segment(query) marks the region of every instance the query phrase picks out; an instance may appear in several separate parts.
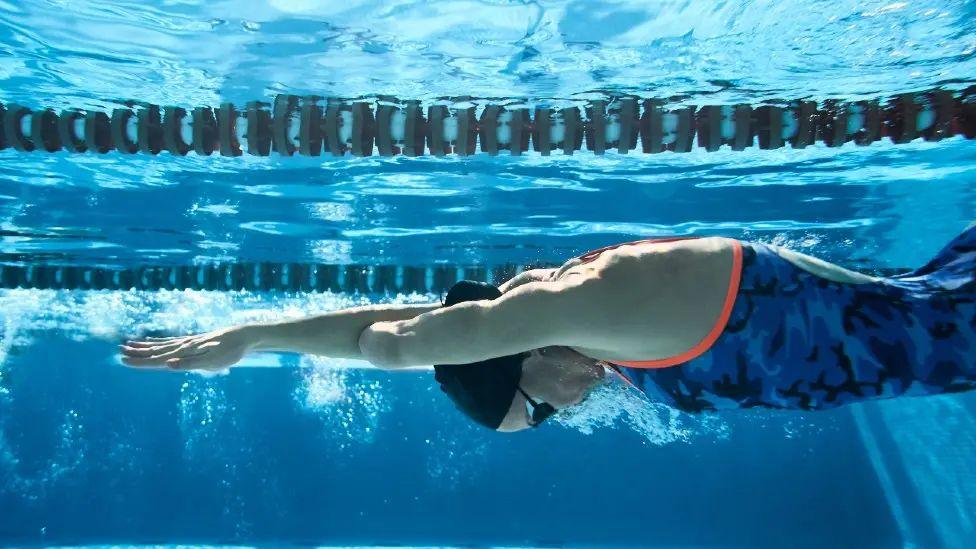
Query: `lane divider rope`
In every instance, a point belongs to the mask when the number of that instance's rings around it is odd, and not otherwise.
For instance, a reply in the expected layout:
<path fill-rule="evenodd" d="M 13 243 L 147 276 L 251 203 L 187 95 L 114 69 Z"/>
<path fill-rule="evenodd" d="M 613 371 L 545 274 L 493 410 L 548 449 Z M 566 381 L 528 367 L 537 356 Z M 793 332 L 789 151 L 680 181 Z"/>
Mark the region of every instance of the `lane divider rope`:
<path fill-rule="evenodd" d="M 557 152 L 568 156 L 585 149 L 600 156 L 610 150 L 622 154 L 636 153 L 689 152 L 696 147 L 712 153 L 724 147 L 739 151 L 757 146 L 761 149 L 804 148 L 819 141 L 832 148 L 851 142 L 865 146 L 886 138 L 897 145 L 920 139 L 935 141 L 958 135 L 976 139 L 976 85 L 958 92 L 941 89 L 899 95 L 885 99 L 854 101 L 826 100 L 820 103 L 799 99 L 760 105 L 667 105 L 665 101 L 624 96 L 595 100 L 582 107 L 559 108 L 514 106 L 514 102 L 476 106 L 470 101 L 422 106 L 419 101 L 385 97 L 372 101 L 347 101 L 343 99 L 278 95 L 272 102 L 250 101 L 241 110 L 232 104 L 187 108 L 133 102 L 106 113 L 98 110 L 31 108 L 21 105 L 0 103 L 0 150 L 10 148 L 23 152 L 109 153 L 157 155 L 165 151 L 172 155 L 269 156 L 372 156 L 468 156 L 476 153 L 522 155 L 532 151 L 545 157 Z"/>
<path fill-rule="evenodd" d="M 194 290 L 276 292 L 328 292 L 393 294 L 400 293 L 443 293 L 456 282 L 463 279 L 476 280 L 500 285 L 526 269 L 558 267 L 554 262 L 528 265 L 505 263 L 493 265 L 457 265 L 441 264 L 426 266 L 290 263 L 214 263 L 188 266 L 144 266 L 128 269 L 117 269 L 101 267 L 44 265 L 0 265 L 0 289 L 108 290 L 123 291 Z M 887 269 L 870 271 L 876 275 L 894 275 L 908 269 Z"/>

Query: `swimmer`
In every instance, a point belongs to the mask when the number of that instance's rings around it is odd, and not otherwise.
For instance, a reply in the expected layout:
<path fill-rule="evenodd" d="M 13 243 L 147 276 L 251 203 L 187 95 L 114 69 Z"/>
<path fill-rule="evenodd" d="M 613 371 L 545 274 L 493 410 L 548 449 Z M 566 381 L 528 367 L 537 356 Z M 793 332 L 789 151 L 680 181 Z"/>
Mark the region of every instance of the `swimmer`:
<path fill-rule="evenodd" d="M 286 321 L 236 326 L 203 334 L 129 342 L 121 347 L 125 365 L 142 368 L 165 368 L 178 371 L 226 369 L 252 351 L 284 351 L 363 360 L 389 370 L 434 364 L 436 381 L 462 412 L 481 425 L 506 433 L 537 426 L 553 413 L 579 404 L 593 388 L 615 375 L 654 399 L 689 413 L 753 407 L 796 410 L 822 410 L 872 399 L 964 391 L 976 387 L 976 227 L 974 223 L 920 269 L 893 277 L 873 277 L 779 247 L 718 237 L 653 239 L 620 244 L 584 254 L 555 269 L 527 270 L 499 287 L 463 280 L 450 289 L 443 304 L 366 306 Z"/>

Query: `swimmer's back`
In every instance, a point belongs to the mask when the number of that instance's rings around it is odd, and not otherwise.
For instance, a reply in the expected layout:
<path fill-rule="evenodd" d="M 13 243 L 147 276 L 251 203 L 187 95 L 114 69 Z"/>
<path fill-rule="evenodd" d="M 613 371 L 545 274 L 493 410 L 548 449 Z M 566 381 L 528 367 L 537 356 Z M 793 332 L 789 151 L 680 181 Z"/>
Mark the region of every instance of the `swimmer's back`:
<path fill-rule="evenodd" d="M 601 299 L 579 313 L 581 322 L 599 328 L 600 339 L 574 349 L 593 358 L 612 361 L 646 360 L 677 355 L 696 345 L 707 336 L 720 316 L 726 303 L 735 267 L 734 255 L 738 242 L 729 238 L 711 237 L 703 238 L 628 243 L 592 252 L 568 262 L 553 277 L 559 281 L 585 280 L 602 286 Z"/>

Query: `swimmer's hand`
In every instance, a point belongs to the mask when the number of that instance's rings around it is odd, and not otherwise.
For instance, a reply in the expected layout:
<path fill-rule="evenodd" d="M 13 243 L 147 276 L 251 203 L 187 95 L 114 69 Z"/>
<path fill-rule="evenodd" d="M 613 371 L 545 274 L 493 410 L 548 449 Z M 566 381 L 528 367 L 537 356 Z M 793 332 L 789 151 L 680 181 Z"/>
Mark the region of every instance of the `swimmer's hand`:
<path fill-rule="evenodd" d="M 518 287 L 529 283 L 538 282 L 553 282 L 558 280 L 570 269 L 583 263 L 580 258 L 575 258 L 565 262 L 560 268 L 551 268 L 533 269 L 522 272 L 500 286 L 499 290 L 504 294 Z"/>
<path fill-rule="evenodd" d="M 164 368 L 181 371 L 190 370 L 200 370 L 217 371 L 232 367 L 257 345 L 257 340 L 249 332 L 250 326 L 238 326 L 195 335 L 161 338 L 147 338 L 143 340 L 129 341 L 121 346 L 122 362 L 129 366 L 144 368 Z"/>

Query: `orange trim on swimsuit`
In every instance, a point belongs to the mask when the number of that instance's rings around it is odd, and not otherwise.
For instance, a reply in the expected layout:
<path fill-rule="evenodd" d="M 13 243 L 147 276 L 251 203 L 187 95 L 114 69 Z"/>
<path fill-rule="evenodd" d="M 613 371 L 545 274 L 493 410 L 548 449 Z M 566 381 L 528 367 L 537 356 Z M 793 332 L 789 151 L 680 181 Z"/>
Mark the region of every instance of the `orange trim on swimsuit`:
<path fill-rule="evenodd" d="M 733 239 L 733 266 L 729 284 L 722 310 L 718 319 L 712 329 L 703 340 L 691 349 L 678 355 L 668 358 L 645 361 L 612 361 L 616 364 L 629 367 L 640 368 L 663 368 L 678 365 L 694 359 L 708 351 L 724 331 L 736 300 L 741 279 L 743 247 L 739 241 Z"/>
<path fill-rule="evenodd" d="M 674 366 L 695 359 L 708 351 L 721 335 L 725 328 L 736 300 L 741 279 L 742 263 L 742 244 L 737 240 L 732 240 L 733 246 L 733 266 L 729 284 L 722 310 L 718 319 L 710 332 L 693 348 L 681 354 L 668 358 L 645 361 L 605 361 L 618 365 L 636 368 L 664 368 Z M 613 245 L 589 252 L 579 258 L 585 263 L 594 260 L 603 252 L 623 246 L 644 243 L 664 243 L 692 239 L 696 237 L 674 237 L 672 238 L 649 239 Z"/>

